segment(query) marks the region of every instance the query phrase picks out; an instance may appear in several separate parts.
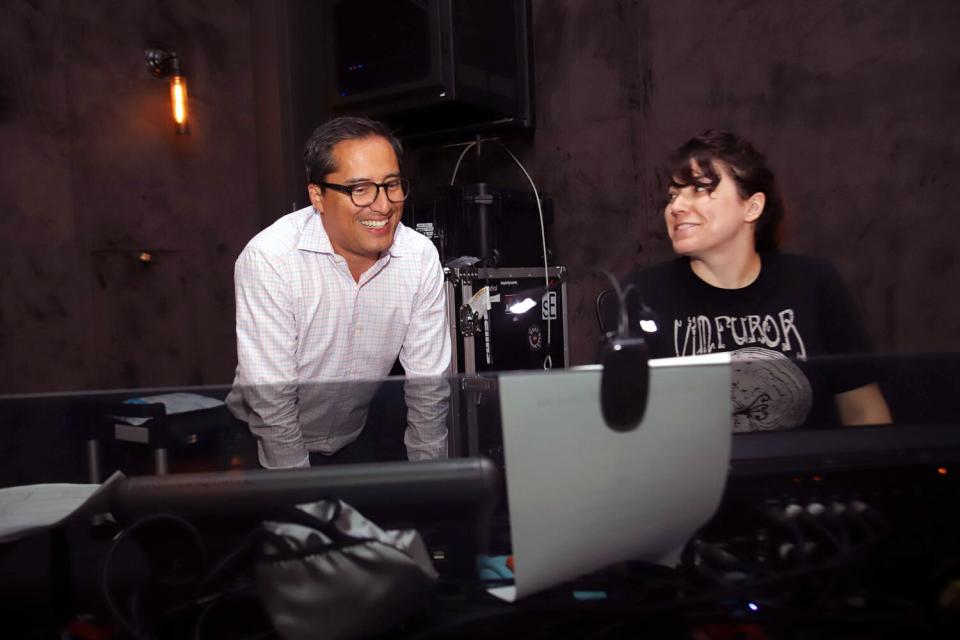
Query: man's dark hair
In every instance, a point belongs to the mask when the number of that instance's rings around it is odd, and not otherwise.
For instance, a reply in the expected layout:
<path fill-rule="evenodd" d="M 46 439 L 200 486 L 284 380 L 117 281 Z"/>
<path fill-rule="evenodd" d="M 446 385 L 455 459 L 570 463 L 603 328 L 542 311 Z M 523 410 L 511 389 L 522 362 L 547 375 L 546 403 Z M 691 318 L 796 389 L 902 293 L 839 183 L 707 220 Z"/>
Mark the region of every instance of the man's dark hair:
<path fill-rule="evenodd" d="M 315 129 L 305 146 L 304 153 L 305 170 L 308 183 L 317 184 L 324 181 L 327 175 L 337 170 L 332 154 L 334 146 L 343 141 L 367 138 L 372 136 L 381 137 L 387 140 L 393 148 L 399 165 L 402 158 L 402 147 L 400 142 L 388 127 L 380 122 L 361 117 L 344 116 L 331 119 Z"/>
<path fill-rule="evenodd" d="M 681 188 L 692 184 L 703 187 L 712 192 L 718 185 L 721 178 L 714 163 L 719 162 L 724 164 L 733 178 L 741 198 L 746 199 L 756 193 L 764 193 L 766 200 L 763 211 L 756 223 L 754 238 L 756 250 L 761 253 L 779 249 L 786 210 L 773 173 L 768 166 L 765 156 L 757 151 L 751 144 L 729 131 L 717 130 L 707 130 L 698 134 L 679 147 L 669 158 L 667 168 L 673 184 Z M 695 176 L 690 162 L 695 162 L 703 176 Z"/>

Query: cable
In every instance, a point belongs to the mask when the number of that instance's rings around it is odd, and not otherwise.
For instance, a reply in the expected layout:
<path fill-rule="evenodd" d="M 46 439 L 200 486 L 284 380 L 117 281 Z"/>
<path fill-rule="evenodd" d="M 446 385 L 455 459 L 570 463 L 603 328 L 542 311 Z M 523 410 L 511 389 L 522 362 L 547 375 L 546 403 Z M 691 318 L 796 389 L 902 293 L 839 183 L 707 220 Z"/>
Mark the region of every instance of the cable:
<path fill-rule="evenodd" d="M 614 290 L 618 297 L 618 335 L 622 337 L 627 337 L 629 328 L 629 322 L 626 301 L 626 296 L 634 287 L 630 283 L 626 288 L 622 288 L 616 278 L 607 270 L 599 267 L 595 267 L 591 270 L 606 277 L 610 282 Z"/>
<path fill-rule="evenodd" d="M 473 147 L 477 147 L 479 153 L 481 142 L 486 141 L 493 142 L 500 146 L 513 160 L 521 170 L 532 188 L 537 207 L 540 226 L 544 267 L 545 295 L 549 293 L 549 271 L 547 247 L 545 232 L 545 225 L 541 199 L 536 184 L 524 166 L 508 147 L 495 138 L 485 140 L 478 137 L 475 141 L 466 144 L 455 165 L 449 185 L 453 186 L 460 166 L 464 157 Z M 552 342 L 552 320 L 548 314 L 547 319 L 547 353 L 544 359 L 543 367 L 546 371 L 552 369 L 552 357 L 550 353 Z"/>
<path fill-rule="evenodd" d="M 455 165 L 450 181 L 450 186 L 453 186 L 460 166 L 462 161 L 471 148 L 478 145 L 478 141 L 474 141 L 467 144 L 461 153 Z M 479 152 L 479 146 L 478 148 L 478 154 Z"/>
<path fill-rule="evenodd" d="M 494 139 L 493 141 L 505 150 L 521 170 L 531 185 L 537 206 L 540 225 L 544 266 L 545 294 L 549 294 L 549 271 L 545 233 L 545 225 L 541 201 L 538 190 L 535 183 L 530 175 L 518 158 L 512 153 L 508 147 L 498 140 Z M 550 353 L 550 349 L 552 340 L 551 329 L 551 318 L 548 313 L 547 320 L 547 354 L 544 361 L 544 369 L 548 370 L 552 369 L 552 359 Z"/>
<path fill-rule="evenodd" d="M 195 527 L 183 518 L 170 514 L 156 514 L 139 520 L 129 527 L 117 534 L 104 560 L 101 579 L 101 586 L 106 605 L 120 626 L 130 635 L 138 640 L 146 640 L 147 636 L 143 635 L 137 622 L 131 623 L 120 611 L 111 593 L 110 586 L 110 568 L 117 550 L 127 538 L 140 529 L 148 525 L 163 522 L 173 523 L 182 527 L 191 537 L 199 553 L 200 562 L 202 567 L 206 567 L 206 550 L 199 532 Z"/>
<path fill-rule="evenodd" d="M 237 564 L 238 560 L 243 559 L 244 555 L 255 553 L 255 547 L 267 537 L 266 533 L 262 528 L 258 527 L 246 534 L 242 540 L 229 552 L 222 558 L 217 563 L 213 568 L 209 570 L 199 583 L 198 588 L 203 589 L 207 588 L 217 580 L 220 579 L 227 569 Z"/>
<path fill-rule="evenodd" d="M 541 201 L 538 190 L 535 183 L 530 175 L 518 158 L 511 152 L 509 148 L 498 140 L 492 140 L 506 151 L 506 152 L 514 161 L 521 170 L 529 182 L 533 191 L 537 206 L 540 225 L 542 246 L 543 250 L 545 286 L 549 287 L 549 280 L 547 252 L 547 248 L 545 236 L 545 226 Z"/>

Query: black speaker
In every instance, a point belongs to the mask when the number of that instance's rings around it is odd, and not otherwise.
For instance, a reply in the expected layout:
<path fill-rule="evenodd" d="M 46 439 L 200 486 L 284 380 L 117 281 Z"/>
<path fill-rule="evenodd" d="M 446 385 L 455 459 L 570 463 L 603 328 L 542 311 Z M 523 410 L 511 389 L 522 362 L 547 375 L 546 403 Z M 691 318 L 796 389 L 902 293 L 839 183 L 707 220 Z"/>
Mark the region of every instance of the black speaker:
<path fill-rule="evenodd" d="M 530 0 L 334 0 L 329 3 L 326 18 L 331 109 L 335 115 L 365 115 L 387 122 L 405 142 L 450 139 L 500 131 L 534 128 Z"/>

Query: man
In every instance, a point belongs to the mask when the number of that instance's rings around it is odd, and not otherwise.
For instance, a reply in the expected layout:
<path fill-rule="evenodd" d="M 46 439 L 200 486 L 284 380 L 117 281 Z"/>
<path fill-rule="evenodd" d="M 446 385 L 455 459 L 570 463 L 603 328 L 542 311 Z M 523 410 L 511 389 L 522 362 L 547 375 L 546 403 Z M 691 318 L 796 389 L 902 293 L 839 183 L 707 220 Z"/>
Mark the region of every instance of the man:
<path fill-rule="evenodd" d="M 282 217 L 251 240 L 235 263 L 238 365 L 228 404 L 235 416 L 246 421 L 257 440 L 260 464 L 267 468 L 302 467 L 339 457 L 360 437 L 376 385 L 367 381 L 388 375 L 398 355 L 408 377 L 404 388 L 408 411 L 404 441 L 410 460 L 446 457 L 446 386 L 435 378 L 448 372 L 452 350 L 446 320 L 443 274 L 436 249 L 425 237 L 399 223 L 410 185 L 400 172 L 401 144 L 383 124 L 362 118 L 340 117 L 319 126 L 304 148 L 310 206 Z"/>

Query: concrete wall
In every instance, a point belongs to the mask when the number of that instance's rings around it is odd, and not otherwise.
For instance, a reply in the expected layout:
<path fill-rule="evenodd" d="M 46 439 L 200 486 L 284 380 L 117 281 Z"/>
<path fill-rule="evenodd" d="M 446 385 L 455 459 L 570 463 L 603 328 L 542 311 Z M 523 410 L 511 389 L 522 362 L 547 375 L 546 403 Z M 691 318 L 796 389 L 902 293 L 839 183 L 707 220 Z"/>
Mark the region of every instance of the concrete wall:
<path fill-rule="evenodd" d="M 302 2 L 160 1 L 6 2 L 0 36 L 0 392 L 229 382 L 235 362 L 231 267 L 242 246 L 262 225 L 284 212 L 301 193 L 291 178 L 303 140 L 290 141 L 324 117 L 322 107 L 294 104 L 317 93 L 309 62 L 319 48 L 312 4 Z M 863 303 L 877 344 L 886 351 L 956 350 L 960 332 L 958 222 L 954 195 L 960 161 L 960 47 L 960 6 L 949 0 L 857 0 L 802 3 L 782 1 L 533 0 L 538 128 L 533 136 L 505 140 L 555 201 L 557 220 L 553 234 L 558 263 L 569 266 L 572 362 L 590 362 L 597 346 L 592 300 L 605 283 L 589 273 L 597 265 L 619 274 L 670 256 L 657 203 L 663 194 L 655 170 L 668 151 L 699 129 L 716 125 L 735 129 L 767 153 L 780 178 L 793 213 L 787 249 L 833 258 Z M 179 139 L 171 133 L 166 85 L 147 74 L 142 55 L 147 40 L 167 41 L 178 50 L 189 76 L 193 134 Z M 461 176 L 525 189 L 525 179 L 506 156 L 492 149 L 465 159 Z M 458 150 L 433 147 L 410 154 L 420 184 L 448 181 Z M 268 23 L 274 7 L 288 7 L 288 26 Z M 273 43 L 271 62 L 253 52 L 264 39 Z M 141 250 L 152 251 L 152 263 L 138 262 Z"/>
<path fill-rule="evenodd" d="M 949 1 L 869 0 L 811 2 L 621 0 L 617 2 L 534 0 L 537 130 L 532 139 L 507 140 L 542 188 L 554 197 L 557 215 L 554 237 L 557 260 L 582 279 L 571 290 L 571 342 L 573 363 L 589 362 L 597 349 L 592 300 L 604 284 L 588 273 L 596 265 L 621 273 L 671 256 L 659 207 L 664 190 L 655 171 L 668 153 L 698 130 L 715 126 L 735 130 L 766 152 L 782 184 L 791 213 L 786 249 L 832 258 L 863 304 L 875 342 L 886 352 L 956 350 L 960 343 L 960 261 L 956 256 L 960 228 L 954 192 L 960 167 L 960 50 L 954 41 L 960 29 L 960 5 Z M 493 146 L 480 158 L 465 158 L 463 179 L 497 179 L 522 189 L 527 182 Z M 447 181 L 458 151 L 425 150 L 423 180 Z"/>
<path fill-rule="evenodd" d="M 0 296 L 4 303 L 0 311 L 1 392 L 229 382 L 235 362 L 233 325 L 232 264 L 243 245 L 259 228 L 251 57 L 251 18 L 247 2 L 110 2 L 41 0 L 5 3 L 0 29 Z M 167 82 L 150 76 L 144 62 L 145 43 L 155 39 L 175 47 L 188 77 L 192 136 L 174 136 Z M 142 250 L 153 255 L 149 264 L 138 260 Z"/>

